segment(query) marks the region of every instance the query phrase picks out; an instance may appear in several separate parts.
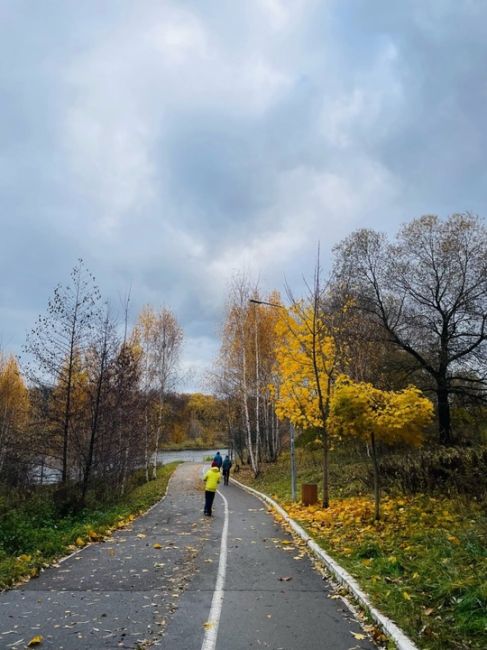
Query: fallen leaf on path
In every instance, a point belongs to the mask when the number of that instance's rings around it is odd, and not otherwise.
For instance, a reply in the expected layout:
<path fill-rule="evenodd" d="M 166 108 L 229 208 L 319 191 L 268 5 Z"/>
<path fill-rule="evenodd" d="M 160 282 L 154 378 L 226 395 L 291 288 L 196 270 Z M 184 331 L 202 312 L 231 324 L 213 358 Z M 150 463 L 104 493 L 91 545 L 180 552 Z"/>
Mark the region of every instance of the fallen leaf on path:
<path fill-rule="evenodd" d="M 359 633 L 351 632 L 352 636 L 354 636 L 354 638 L 358 640 L 362 640 L 366 639 L 366 636 L 363 634 Z"/>
<path fill-rule="evenodd" d="M 285 581 L 286 582 L 292 580 L 292 577 L 286 576 L 284 577 L 279 577 L 280 582 L 281 581 Z"/>
<path fill-rule="evenodd" d="M 208 621 L 203 624 L 203 628 L 206 630 L 209 630 L 213 628 L 214 627 L 214 623 Z"/>
<path fill-rule="evenodd" d="M 157 543 L 156 542 L 153 546 L 154 549 L 160 549 L 162 548 L 161 544 Z"/>
<path fill-rule="evenodd" d="M 137 538 L 142 539 L 146 538 L 146 534 L 140 533 L 136 535 Z"/>
<path fill-rule="evenodd" d="M 27 646 L 30 647 L 42 644 L 44 639 L 43 636 L 39 635 L 35 635 L 28 643 Z"/>

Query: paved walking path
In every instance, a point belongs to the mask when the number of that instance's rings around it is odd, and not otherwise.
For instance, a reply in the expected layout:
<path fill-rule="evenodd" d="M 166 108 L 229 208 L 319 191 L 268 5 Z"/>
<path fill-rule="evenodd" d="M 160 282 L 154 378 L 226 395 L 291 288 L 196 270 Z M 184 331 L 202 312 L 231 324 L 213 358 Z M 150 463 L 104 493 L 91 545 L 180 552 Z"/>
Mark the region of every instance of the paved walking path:
<path fill-rule="evenodd" d="M 259 500 L 234 486 L 221 486 L 214 505 L 214 517 L 203 517 L 202 466 L 187 463 L 179 466 L 170 482 L 167 497 L 127 529 L 116 532 L 111 540 L 89 546 L 21 587 L 0 594 L 0 648 L 24 648 L 32 637 L 39 634 L 45 638 L 42 647 L 69 650 L 116 648 L 167 648 L 173 650 L 237 650 L 251 648 L 270 648 L 274 650 L 370 650 L 375 647 L 366 640 L 358 640 L 352 635 L 363 631 L 340 599 L 330 599 L 330 587 L 313 567 L 311 561 L 273 519 Z M 225 517 L 224 497 L 229 505 Z"/>

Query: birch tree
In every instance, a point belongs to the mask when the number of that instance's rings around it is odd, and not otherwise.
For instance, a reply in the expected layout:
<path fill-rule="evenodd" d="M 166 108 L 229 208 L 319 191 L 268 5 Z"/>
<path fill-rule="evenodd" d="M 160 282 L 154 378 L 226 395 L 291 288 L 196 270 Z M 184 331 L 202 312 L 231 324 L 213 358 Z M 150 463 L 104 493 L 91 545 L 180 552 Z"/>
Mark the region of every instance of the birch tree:
<path fill-rule="evenodd" d="M 165 399 L 167 392 L 174 388 L 178 374 L 178 364 L 183 338 L 183 332 L 174 315 L 169 309 L 163 308 L 157 313 L 150 307 L 146 305 L 139 316 L 134 331 L 134 337 L 140 346 L 142 354 L 142 383 L 146 399 L 145 420 L 145 432 L 146 446 L 145 457 L 146 479 L 156 478 L 159 448 L 160 444 L 164 417 Z"/>
<path fill-rule="evenodd" d="M 219 362 L 219 380 L 215 383 L 220 394 L 224 395 L 229 409 L 229 427 L 232 433 L 232 440 L 237 451 L 243 453 L 242 437 L 245 437 L 245 447 L 254 475 L 259 475 L 261 460 L 275 460 L 280 447 L 279 436 L 279 427 L 275 413 L 275 400 L 270 388 L 272 374 L 275 370 L 275 323 L 278 318 L 273 301 L 279 301 L 279 295 L 274 292 L 263 298 L 257 287 L 252 285 L 244 275 L 236 275 L 230 289 L 225 321 L 222 332 L 222 341 Z M 237 410 L 240 426 L 233 423 L 234 417 L 230 414 Z"/>

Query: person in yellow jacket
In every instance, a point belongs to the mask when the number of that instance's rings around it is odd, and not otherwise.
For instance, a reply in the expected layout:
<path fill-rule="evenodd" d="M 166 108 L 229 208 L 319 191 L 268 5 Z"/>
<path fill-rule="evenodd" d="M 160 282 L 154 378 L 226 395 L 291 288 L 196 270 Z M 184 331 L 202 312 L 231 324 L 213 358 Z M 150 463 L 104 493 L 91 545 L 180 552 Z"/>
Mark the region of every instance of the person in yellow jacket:
<path fill-rule="evenodd" d="M 219 468 L 217 462 L 213 461 L 210 469 L 204 475 L 203 479 L 205 483 L 205 502 L 204 515 L 208 516 L 212 516 L 212 507 L 216 491 L 221 477 Z"/>

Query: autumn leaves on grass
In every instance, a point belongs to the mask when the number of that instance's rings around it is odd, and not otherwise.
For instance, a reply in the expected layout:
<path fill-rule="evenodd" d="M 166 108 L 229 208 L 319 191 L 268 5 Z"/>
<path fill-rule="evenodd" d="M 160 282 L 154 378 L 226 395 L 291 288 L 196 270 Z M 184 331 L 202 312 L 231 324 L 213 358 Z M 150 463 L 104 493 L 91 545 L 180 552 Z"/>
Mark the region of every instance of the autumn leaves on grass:
<path fill-rule="evenodd" d="M 430 648 L 461 647 L 462 639 L 471 638 L 473 648 L 481 647 L 482 628 L 485 634 L 486 573 L 485 548 L 485 517 L 479 504 L 466 502 L 460 509 L 458 500 L 421 495 L 402 497 L 387 497 L 383 499 L 381 521 L 373 520 L 374 504 L 370 497 L 355 497 L 333 502 L 328 509 L 289 503 L 284 505 L 290 516 L 306 528 L 326 550 L 357 578 L 379 607 L 417 640 L 428 641 Z"/>

